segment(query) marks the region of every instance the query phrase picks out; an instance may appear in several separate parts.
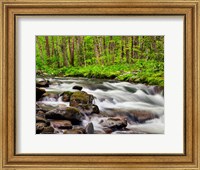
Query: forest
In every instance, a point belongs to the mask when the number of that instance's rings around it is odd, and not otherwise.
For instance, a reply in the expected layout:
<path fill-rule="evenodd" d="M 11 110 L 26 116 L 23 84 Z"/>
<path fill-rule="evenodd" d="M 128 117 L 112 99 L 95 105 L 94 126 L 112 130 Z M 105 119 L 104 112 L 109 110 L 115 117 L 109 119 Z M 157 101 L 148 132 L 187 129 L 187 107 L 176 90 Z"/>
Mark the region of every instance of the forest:
<path fill-rule="evenodd" d="M 36 73 L 40 76 L 50 76 L 73 77 L 82 77 L 106 79 L 115 79 L 121 81 L 127 81 L 135 83 L 141 83 L 149 85 L 155 85 L 164 86 L 164 36 L 36 36 Z"/>

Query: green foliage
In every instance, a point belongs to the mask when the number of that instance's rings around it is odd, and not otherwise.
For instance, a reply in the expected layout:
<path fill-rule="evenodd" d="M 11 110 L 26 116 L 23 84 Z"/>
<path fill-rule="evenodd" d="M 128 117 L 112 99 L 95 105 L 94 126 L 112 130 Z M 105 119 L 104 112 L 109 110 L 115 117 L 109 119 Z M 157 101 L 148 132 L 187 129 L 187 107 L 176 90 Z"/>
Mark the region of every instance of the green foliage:
<path fill-rule="evenodd" d="M 69 36 L 65 37 L 61 36 L 37 36 L 36 41 L 36 68 L 39 73 L 45 73 L 52 76 L 75 76 L 95 78 L 104 78 L 115 79 L 123 81 L 128 81 L 136 83 L 144 83 L 152 85 L 157 85 L 164 86 L 164 36 L 93 36 Z"/>

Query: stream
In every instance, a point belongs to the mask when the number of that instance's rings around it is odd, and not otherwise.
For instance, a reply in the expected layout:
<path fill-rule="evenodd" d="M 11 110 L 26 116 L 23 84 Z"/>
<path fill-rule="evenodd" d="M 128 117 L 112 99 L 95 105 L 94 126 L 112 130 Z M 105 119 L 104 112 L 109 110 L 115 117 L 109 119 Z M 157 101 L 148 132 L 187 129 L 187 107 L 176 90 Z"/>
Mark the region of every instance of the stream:
<path fill-rule="evenodd" d="M 127 82 L 123 82 L 114 80 L 92 79 L 86 78 L 70 78 L 72 77 L 61 78 L 50 78 L 48 79 L 50 83 L 49 87 L 42 87 L 48 92 L 54 92 L 61 93 L 65 91 L 69 91 L 73 92 L 78 90 L 73 89 L 74 86 L 81 86 L 83 91 L 94 96 L 93 104 L 97 105 L 101 114 L 92 114 L 90 115 L 84 114 L 84 118 L 81 123 L 84 128 L 89 124 L 87 123 L 92 123 L 95 133 L 104 134 L 109 132 L 109 134 L 164 134 L 164 90 L 157 86 L 149 86 L 142 84 L 135 84 Z M 120 129 L 115 129 L 110 132 L 104 123 L 100 123 L 110 117 L 124 118 L 127 122 L 127 127 Z M 56 107 L 60 105 L 69 107 L 69 102 L 62 102 L 62 96 L 59 96 L 57 99 L 52 97 L 47 96 L 42 98 L 42 100 L 35 102 L 39 105 L 44 105 L 52 107 Z M 42 78 L 37 78 L 37 81 L 42 81 Z M 58 134 L 62 132 L 61 130 L 58 130 Z M 107 128 L 105 131 L 105 127 Z"/>

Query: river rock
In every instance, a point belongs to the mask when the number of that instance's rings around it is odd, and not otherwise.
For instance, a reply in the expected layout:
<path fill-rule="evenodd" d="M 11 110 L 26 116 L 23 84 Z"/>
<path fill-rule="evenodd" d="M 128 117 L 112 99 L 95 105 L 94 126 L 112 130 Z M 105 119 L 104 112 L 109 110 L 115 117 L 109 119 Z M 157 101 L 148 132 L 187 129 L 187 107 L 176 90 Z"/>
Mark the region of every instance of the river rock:
<path fill-rule="evenodd" d="M 93 104 L 80 104 L 75 108 L 78 108 L 81 113 L 88 115 L 95 114 L 99 114 L 100 112 L 98 106 Z"/>
<path fill-rule="evenodd" d="M 42 117 L 36 116 L 36 122 L 39 123 L 39 122 L 42 123 L 46 123 L 48 121 L 46 119 Z"/>
<path fill-rule="evenodd" d="M 157 94 L 158 94 L 164 95 L 164 87 L 158 86 L 150 86 L 149 88 L 150 94 L 154 95 Z M 163 93 L 163 94 L 162 94 L 162 93 Z"/>
<path fill-rule="evenodd" d="M 84 116 L 84 115 L 80 113 L 78 109 L 73 107 L 64 107 L 60 108 L 54 109 L 46 113 L 45 117 L 47 118 L 45 119 L 49 119 L 64 120 L 69 120 L 74 124 L 80 123 L 82 120 Z"/>
<path fill-rule="evenodd" d="M 37 103 L 37 106 L 36 111 L 40 111 L 47 112 L 56 108 L 58 108 L 58 106 L 46 105 L 48 104 L 41 103 Z"/>
<path fill-rule="evenodd" d="M 50 126 L 46 127 L 44 127 L 43 132 L 42 130 L 41 134 L 54 134 L 54 128 Z"/>
<path fill-rule="evenodd" d="M 79 91 L 75 92 L 71 95 L 70 100 L 70 106 L 76 107 L 80 104 L 92 104 L 93 99 L 94 99 L 93 95 L 87 94 L 86 92 L 82 91 Z"/>
<path fill-rule="evenodd" d="M 86 129 L 85 129 L 87 134 L 94 134 L 94 127 L 92 122 L 91 122 L 87 124 Z"/>
<path fill-rule="evenodd" d="M 62 95 L 62 101 L 65 102 L 69 102 L 70 100 L 70 98 L 73 93 L 74 92 L 66 91 L 60 94 L 61 97 Z"/>
<path fill-rule="evenodd" d="M 42 132 L 45 126 L 46 128 L 47 124 L 42 122 L 38 123 L 36 123 L 36 134 L 38 134 Z"/>
<path fill-rule="evenodd" d="M 111 128 L 112 130 L 121 129 L 125 128 L 127 125 L 127 120 L 125 118 L 121 117 L 108 117 L 110 118 L 102 119 L 99 123 L 104 127 Z"/>
<path fill-rule="evenodd" d="M 36 87 L 36 101 L 37 101 L 41 98 L 44 93 L 45 93 L 47 92 L 43 89 L 39 88 Z"/>
<path fill-rule="evenodd" d="M 50 80 L 44 80 L 42 81 L 36 82 L 36 87 L 49 87 L 50 82 L 48 81 Z"/>
<path fill-rule="evenodd" d="M 73 89 L 75 89 L 81 91 L 83 87 L 77 85 L 73 86 L 72 90 Z"/>
<path fill-rule="evenodd" d="M 59 94 L 56 92 L 48 92 L 44 93 L 40 99 L 40 101 L 57 101 L 59 97 Z"/>
<path fill-rule="evenodd" d="M 95 114 L 93 113 L 98 114 L 100 113 L 100 111 L 97 105 L 93 104 L 92 107 L 92 114 Z"/>
<path fill-rule="evenodd" d="M 39 117 L 45 118 L 45 112 L 42 111 L 42 110 L 38 110 L 40 111 L 37 111 L 36 115 Z"/>
<path fill-rule="evenodd" d="M 66 120 L 53 120 L 52 122 L 51 120 L 51 124 L 54 128 L 63 129 L 71 129 L 72 127 L 72 125 L 70 121 Z"/>
<path fill-rule="evenodd" d="M 103 129 L 106 134 L 110 134 L 114 131 L 110 128 L 103 128 Z"/>
<path fill-rule="evenodd" d="M 80 130 L 76 129 L 69 129 L 71 130 L 66 130 L 62 133 L 65 134 L 82 134 L 84 133 Z"/>
<path fill-rule="evenodd" d="M 84 127 L 83 126 L 75 125 L 74 125 L 72 129 L 74 129 L 82 131 L 82 133 L 86 134 L 86 131 Z"/>
<path fill-rule="evenodd" d="M 131 118 L 131 120 L 136 122 L 143 123 L 148 120 L 155 119 L 153 118 L 158 118 L 159 116 L 147 111 L 137 110 L 139 111 L 134 111 L 129 113 L 129 118 Z"/>
<path fill-rule="evenodd" d="M 124 86 L 125 89 L 129 92 L 133 93 L 137 92 L 138 89 L 134 87 L 132 87 Z"/>

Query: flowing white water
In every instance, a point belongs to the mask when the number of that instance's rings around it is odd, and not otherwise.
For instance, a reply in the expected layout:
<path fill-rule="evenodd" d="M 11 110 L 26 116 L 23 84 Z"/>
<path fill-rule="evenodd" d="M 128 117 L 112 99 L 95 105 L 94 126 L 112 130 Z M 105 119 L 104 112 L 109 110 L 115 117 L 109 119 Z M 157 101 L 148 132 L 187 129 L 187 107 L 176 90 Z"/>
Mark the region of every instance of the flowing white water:
<path fill-rule="evenodd" d="M 147 86 L 143 84 L 134 84 L 127 82 L 119 82 L 113 81 L 92 79 L 76 78 L 56 78 L 54 79 L 50 79 L 50 82 L 58 81 L 60 83 L 53 83 L 50 87 L 46 88 L 45 87 L 46 91 L 57 91 L 61 92 L 66 91 L 77 91 L 72 89 L 73 86 L 78 85 L 84 88 L 81 90 L 93 95 L 95 97 L 94 102 L 99 108 L 101 112 L 105 112 L 109 116 L 119 116 L 125 115 L 130 116 L 131 112 L 136 111 L 143 111 L 148 112 L 157 116 L 154 119 L 148 120 L 143 123 L 128 122 L 127 129 L 143 133 L 147 133 L 160 134 L 164 133 L 164 102 L 163 91 L 156 90 L 156 86 Z M 88 122 L 92 122 L 96 131 L 101 131 L 103 134 L 102 125 L 98 123 L 104 118 L 100 117 L 92 116 L 90 118 L 86 118 L 83 122 L 83 126 L 87 126 Z M 63 102 L 60 97 L 57 101 L 53 101 L 56 99 L 48 99 L 48 97 L 39 103 L 44 103 L 48 105 L 55 105 L 63 104 L 69 106 L 69 102 Z"/>

